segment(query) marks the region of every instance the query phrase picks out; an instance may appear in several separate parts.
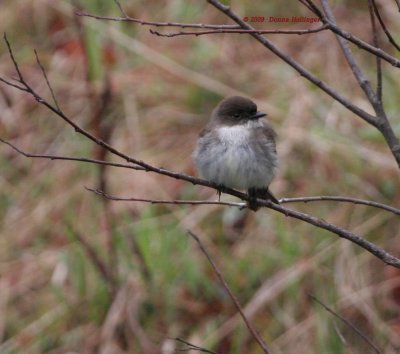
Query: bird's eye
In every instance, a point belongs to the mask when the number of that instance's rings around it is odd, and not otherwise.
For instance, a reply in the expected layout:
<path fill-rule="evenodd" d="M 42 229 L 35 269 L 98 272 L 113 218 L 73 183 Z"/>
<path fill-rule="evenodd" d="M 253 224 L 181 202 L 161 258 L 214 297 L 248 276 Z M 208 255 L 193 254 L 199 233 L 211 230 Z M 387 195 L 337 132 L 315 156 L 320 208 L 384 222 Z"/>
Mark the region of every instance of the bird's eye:
<path fill-rule="evenodd" d="M 239 118 L 240 116 L 240 114 L 239 113 L 235 113 L 234 116 L 235 118 Z"/>

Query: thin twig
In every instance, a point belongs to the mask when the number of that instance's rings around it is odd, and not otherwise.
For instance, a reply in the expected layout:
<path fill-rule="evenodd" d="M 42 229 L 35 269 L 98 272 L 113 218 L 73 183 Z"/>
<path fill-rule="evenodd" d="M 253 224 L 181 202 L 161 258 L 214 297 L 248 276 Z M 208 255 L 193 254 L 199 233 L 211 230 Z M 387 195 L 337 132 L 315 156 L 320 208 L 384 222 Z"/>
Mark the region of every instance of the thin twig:
<path fill-rule="evenodd" d="M 341 228 L 322 219 L 317 218 L 301 212 L 295 211 L 291 209 L 285 208 L 283 206 L 262 200 L 257 199 L 257 203 L 261 206 L 268 204 L 268 207 L 277 211 L 279 211 L 283 214 L 300 220 L 307 221 L 308 223 L 326 230 L 336 233 L 338 236 L 351 241 L 361 247 L 367 250 L 371 253 L 385 262 L 385 263 L 390 264 L 400 269 L 400 259 L 381 249 L 372 243 L 365 239 L 347 230 Z"/>
<path fill-rule="evenodd" d="M 123 16 L 127 18 L 129 17 L 118 0 L 114 0 L 114 2 L 118 7 L 120 11 L 123 15 Z"/>
<path fill-rule="evenodd" d="M 386 26 L 380 13 L 379 10 L 377 3 L 376 4 L 375 0 L 372 0 L 372 5 L 375 13 L 380 24 L 390 43 L 399 51 L 400 51 L 400 45 L 395 41 L 393 37 L 390 33 Z M 377 46 L 375 43 L 374 45 L 377 47 Z"/>
<path fill-rule="evenodd" d="M 352 102 L 341 95 L 334 89 L 326 83 L 306 69 L 306 68 L 292 58 L 277 47 L 269 40 L 265 37 L 257 33 L 250 33 L 250 35 L 271 51 L 307 79 L 333 98 L 339 102 L 348 109 L 369 123 L 374 125 L 376 122 L 376 118 L 359 107 L 353 104 Z M 207 0 L 210 4 L 229 17 L 241 26 L 241 28 L 249 30 L 256 30 L 251 26 L 245 22 L 227 6 L 223 5 L 219 0 Z"/>
<path fill-rule="evenodd" d="M 364 92 L 367 98 L 372 106 L 376 106 L 377 100 L 376 94 L 373 90 L 370 82 L 365 75 L 357 63 L 348 44 L 346 39 L 345 39 L 339 35 L 335 35 L 337 39 L 350 68 L 354 75 L 359 85 Z M 327 0 L 321 0 L 322 5 L 327 19 L 336 26 L 336 20 L 331 9 L 329 4 Z"/>
<path fill-rule="evenodd" d="M 5 79 L 0 77 L 0 81 L 10 86 L 18 89 L 22 91 L 27 91 L 26 88 L 15 84 Z"/>
<path fill-rule="evenodd" d="M 185 205 L 221 205 L 237 207 L 242 208 L 246 208 L 248 204 L 244 203 L 238 203 L 217 201 L 197 200 L 170 200 L 150 199 L 146 198 L 126 197 L 118 197 L 110 195 L 101 190 L 85 187 L 85 189 L 103 197 L 110 200 L 117 201 L 132 202 L 130 201 L 143 202 L 153 204 L 162 204 Z"/>
<path fill-rule="evenodd" d="M 312 12 L 314 12 L 314 9 L 308 4 L 306 0 L 297 0 L 304 5 L 306 7 Z"/>
<path fill-rule="evenodd" d="M 267 346 L 265 342 L 249 321 L 244 313 L 240 304 L 235 295 L 233 294 L 218 267 L 215 263 L 197 235 L 192 232 L 188 230 L 189 235 L 196 241 L 199 247 L 208 260 L 222 285 L 234 304 L 239 313 L 251 334 L 256 341 L 264 352 L 265 353 L 269 354 L 271 353 Z"/>
<path fill-rule="evenodd" d="M 81 234 L 74 228 L 73 224 L 68 222 L 67 225 L 68 229 L 72 232 L 73 236 L 79 243 L 88 257 L 91 261 L 108 286 L 108 290 L 112 293 L 114 291 L 115 281 L 112 275 L 107 268 L 107 267 L 93 246 L 91 246 Z"/>
<path fill-rule="evenodd" d="M 368 336 L 363 333 L 354 325 L 349 321 L 327 306 L 314 296 L 313 295 L 309 295 L 311 299 L 320 305 L 327 311 L 339 319 L 350 328 L 368 344 L 377 354 L 383 354 L 383 352 L 375 345 L 372 342 L 368 337 Z"/>
<path fill-rule="evenodd" d="M 323 13 L 322 12 L 315 3 L 311 0 L 298 0 L 304 5 L 309 8 L 311 12 L 312 12 L 320 18 L 323 17 Z"/>
<path fill-rule="evenodd" d="M 37 63 L 40 68 L 42 72 L 42 74 L 50 91 L 51 95 L 57 109 L 61 111 L 57 100 L 55 96 L 54 91 L 48 79 L 48 77 L 44 68 L 40 60 L 37 52 L 36 49 L 34 49 L 34 53 L 36 58 Z"/>
<path fill-rule="evenodd" d="M 223 205 L 243 208 L 247 207 L 246 203 L 240 203 L 216 201 L 200 200 L 165 200 L 130 197 L 118 197 L 110 195 L 101 190 L 85 187 L 87 190 L 111 200 L 118 201 L 133 201 L 144 202 L 154 204 L 165 204 L 188 205 Z M 279 199 L 280 204 L 302 202 L 329 201 L 348 202 L 356 204 L 365 205 L 381 209 L 400 215 L 400 209 L 380 203 L 356 198 L 337 196 L 316 196 L 312 197 L 283 198 Z"/>
<path fill-rule="evenodd" d="M 240 25 L 224 25 L 202 24 L 189 23 L 171 22 L 166 22 L 146 21 L 130 17 L 124 17 L 100 16 L 81 11 L 75 11 L 75 15 L 80 16 L 103 20 L 121 22 L 131 22 L 149 26 L 164 27 L 196 28 L 223 29 L 239 29 L 244 27 Z M 371 45 L 350 33 L 343 30 L 328 21 L 324 18 L 326 24 L 328 25 L 329 29 L 347 39 L 363 49 L 381 57 L 395 67 L 400 67 L 400 60 L 390 55 L 382 50 Z M 210 4 L 217 3 L 223 6 L 223 4 L 216 0 L 207 0 Z M 308 5 L 307 7 L 312 11 Z"/>
<path fill-rule="evenodd" d="M 175 341 L 182 343 L 188 346 L 189 347 L 185 348 L 177 349 L 177 351 L 188 351 L 193 350 L 206 353 L 213 354 L 218 354 L 217 352 L 211 351 L 207 349 L 200 347 L 189 342 L 181 338 L 177 337 L 176 336 Z"/>
<path fill-rule="evenodd" d="M 75 11 L 75 15 L 84 17 L 88 17 L 96 19 L 103 20 L 121 22 L 130 22 L 137 23 L 143 25 L 159 27 L 169 27 L 192 28 L 197 28 L 202 29 L 200 28 L 217 29 L 240 29 L 240 26 L 236 25 L 224 25 L 202 24 L 189 23 L 171 22 L 166 22 L 146 21 L 134 18 L 127 16 L 122 17 L 100 16 L 80 11 Z"/>
<path fill-rule="evenodd" d="M 358 46 L 358 47 L 375 55 L 380 57 L 395 67 L 400 68 L 400 60 L 392 56 L 386 52 L 381 49 L 369 44 L 369 43 L 362 40 L 356 36 L 349 32 L 343 30 L 321 13 L 319 9 L 316 6 L 311 0 L 306 0 L 308 4 L 312 4 L 315 6 L 315 10 L 310 10 L 319 17 L 322 23 L 327 24 L 329 29 L 336 34 Z M 303 4 L 304 4 L 302 0 L 298 0 Z M 209 1 L 218 1 L 216 0 L 206 0 Z"/>
<path fill-rule="evenodd" d="M 270 208 L 283 214 L 288 217 L 292 217 L 306 222 L 315 226 L 337 234 L 337 235 L 354 243 L 368 251 L 386 263 L 400 269 L 400 259 L 394 256 L 365 239 L 347 230 L 341 228 L 322 219 L 317 218 L 301 212 L 286 208 L 280 205 L 273 203 L 268 200 L 256 199 L 258 205 Z M 162 203 L 166 201 L 156 200 L 136 198 L 128 198 L 124 201 L 139 201 L 151 203 Z M 227 194 L 233 195 L 245 200 L 248 200 L 248 196 L 240 192 L 233 190 L 226 190 Z M 195 201 L 190 201 L 187 203 L 184 201 L 167 201 L 168 204 L 202 204 Z M 208 202 L 211 204 L 219 204 L 231 206 L 241 206 L 238 204 L 223 202 Z M 104 196 L 104 192 L 86 188 L 89 190 L 97 194 Z M 119 198 L 114 197 L 114 200 L 124 200 L 124 198 Z"/>
<path fill-rule="evenodd" d="M 397 5 L 399 13 L 400 11 L 400 0 L 395 0 L 395 1 Z"/>
<path fill-rule="evenodd" d="M 10 57 L 14 65 L 14 69 L 15 68 L 18 75 L 18 79 L 21 83 L 25 83 L 25 82 L 21 73 L 18 65 L 15 58 L 6 34 L 4 31 L 3 37 L 6 43 Z"/>
<path fill-rule="evenodd" d="M 294 34 L 299 35 L 310 34 L 320 32 L 325 30 L 329 27 L 327 25 L 323 25 L 319 27 L 314 29 L 285 30 L 261 30 L 254 29 L 256 30 L 236 29 L 223 29 L 204 31 L 182 31 L 176 32 L 164 33 L 150 29 L 150 33 L 158 36 L 165 37 L 171 37 L 192 35 L 196 36 L 212 34 L 232 33 L 235 34 L 247 34 L 251 33 L 266 34 Z"/>
<path fill-rule="evenodd" d="M 365 205 L 381 209 L 391 212 L 395 214 L 400 215 L 400 209 L 384 204 L 372 201 L 365 200 L 357 198 L 338 196 L 315 196 L 311 197 L 286 198 L 279 199 L 280 204 L 298 202 L 305 202 L 303 203 L 318 201 L 328 201 L 349 202 L 351 203 Z"/>
<path fill-rule="evenodd" d="M 379 20 L 380 16 L 374 0 L 368 0 L 368 6 L 370 17 L 372 32 L 372 38 L 374 46 L 379 47 L 378 34 L 375 19 L 375 13 Z M 381 59 L 378 57 L 376 57 L 376 81 L 377 79 L 376 88 L 376 96 L 378 101 L 378 105 L 382 106 L 382 70 Z"/>
<path fill-rule="evenodd" d="M 37 154 L 28 153 L 22 150 L 11 143 L 1 138 L 0 137 L 0 142 L 1 142 L 9 146 L 20 154 L 26 157 L 31 158 L 35 158 L 55 160 L 59 160 L 74 161 L 81 162 L 90 163 L 115 167 L 139 170 L 144 171 L 142 170 L 146 170 L 142 167 L 129 164 L 116 163 L 102 160 L 91 159 L 87 158 L 82 158 L 62 156 L 53 155 Z"/>

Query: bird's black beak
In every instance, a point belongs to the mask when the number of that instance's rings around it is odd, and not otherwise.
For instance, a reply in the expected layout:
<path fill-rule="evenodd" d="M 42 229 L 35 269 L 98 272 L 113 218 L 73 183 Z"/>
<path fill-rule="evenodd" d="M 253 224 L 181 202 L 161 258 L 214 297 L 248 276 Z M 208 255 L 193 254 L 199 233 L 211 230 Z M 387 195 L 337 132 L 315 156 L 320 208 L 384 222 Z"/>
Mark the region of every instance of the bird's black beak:
<path fill-rule="evenodd" d="M 257 112 L 257 113 L 251 116 L 250 119 L 256 119 L 267 116 L 267 113 L 261 112 Z"/>

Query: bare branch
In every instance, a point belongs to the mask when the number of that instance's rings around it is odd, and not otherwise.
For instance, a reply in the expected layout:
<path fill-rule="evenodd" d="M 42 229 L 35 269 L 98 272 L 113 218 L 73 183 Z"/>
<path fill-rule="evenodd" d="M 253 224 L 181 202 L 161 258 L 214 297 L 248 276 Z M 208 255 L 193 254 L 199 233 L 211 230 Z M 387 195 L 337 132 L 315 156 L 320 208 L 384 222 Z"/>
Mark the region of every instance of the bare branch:
<path fill-rule="evenodd" d="M 31 158 L 37 158 L 55 160 L 77 161 L 80 162 L 91 163 L 101 165 L 131 169 L 138 170 L 146 170 L 142 167 L 128 164 L 116 163 L 107 161 L 85 158 L 72 157 L 52 155 L 38 154 L 34 154 L 28 153 L 20 149 L 8 141 L 4 140 L 5 139 L 0 138 L 0 142 L 1 142 L 9 146 L 20 154 L 26 157 Z"/>
<path fill-rule="evenodd" d="M 323 25 L 314 29 L 285 30 L 261 30 L 231 29 L 222 29 L 206 31 L 181 31 L 177 32 L 163 33 L 150 29 L 150 33 L 158 36 L 165 37 L 171 37 L 193 35 L 198 36 L 202 35 L 215 34 L 227 33 L 242 34 L 256 33 L 261 34 L 295 34 L 299 35 L 310 34 L 320 32 L 325 30 L 329 27 L 327 25 Z"/>
<path fill-rule="evenodd" d="M 134 18 L 128 16 L 120 17 L 100 16 L 80 11 L 75 11 L 76 16 L 88 17 L 101 20 L 113 21 L 120 22 L 130 22 L 137 23 L 142 25 L 160 27 L 169 27 L 192 28 L 197 28 L 202 29 L 206 28 L 211 29 L 240 29 L 240 26 L 236 25 L 224 25 L 202 24 L 189 23 L 171 22 L 164 22 L 146 21 Z"/>
<path fill-rule="evenodd" d="M 299 0 L 299 2 L 300 2 L 308 8 L 309 8 L 309 10 L 319 17 L 323 16 L 322 12 L 312 0 Z"/>
<path fill-rule="evenodd" d="M 6 43 L 10 57 L 13 63 L 18 75 L 18 81 L 22 83 L 24 83 L 24 81 L 20 71 L 17 63 L 14 56 L 9 42 L 7 36 L 5 32 L 4 32 L 3 36 L 4 40 Z"/>
<path fill-rule="evenodd" d="M 187 345 L 187 348 L 177 349 L 177 351 L 188 351 L 193 350 L 206 353 L 213 354 L 218 354 L 217 352 L 211 351 L 207 349 L 200 347 L 189 342 L 181 338 L 177 337 L 175 340 L 180 343 Z"/>
<path fill-rule="evenodd" d="M 36 59 L 37 63 L 40 68 L 42 72 L 42 74 L 50 91 L 52 98 L 57 109 L 61 111 L 60 106 L 59 108 L 58 102 L 56 98 L 52 87 L 48 79 L 48 77 L 44 68 L 40 60 L 37 52 L 35 48 L 34 50 L 34 52 Z"/>
<path fill-rule="evenodd" d="M 232 206 L 241 208 L 245 208 L 247 207 L 246 203 L 238 203 L 217 201 L 197 200 L 164 200 L 143 198 L 127 197 L 118 197 L 110 195 L 101 190 L 85 187 L 85 189 L 96 194 L 101 196 L 107 199 L 115 201 L 123 201 L 132 202 L 130 201 L 144 202 L 152 204 L 163 204 L 186 205 L 219 205 Z"/>
<path fill-rule="evenodd" d="M 273 203 L 268 200 L 257 199 L 257 203 L 261 206 L 267 207 L 283 214 L 288 217 L 292 217 L 303 221 L 336 234 L 340 237 L 344 238 L 354 243 L 368 251 L 389 265 L 400 268 L 400 259 L 399 259 L 370 242 L 355 234 L 349 231 L 339 227 L 326 221 L 295 210 L 289 209 L 277 204 Z M 113 200 L 128 201 L 138 201 L 152 203 L 156 204 L 160 203 L 173 204 L 190 204 L 194 205 L 199 204 L 206 204 L 201 201 L 175 201 L 155 200 L 140 198 L 120 198 L 107 195 L 102 191 L 86 188 L 88 190 Z M 234 190 L 226 189 L 224 192 L 228 194 L 236 196 L 244 200 L 248 200 L 248 195 Z M 244 207 L 239 203 L 215 202 L 206 202 L 209 204 L 218 204 L 231 206 Z M 293 201 L 302 201 L 306 202 L 305 198 L 286 198 L 282 199 L 282 203 Z M 309 197 L 311 201 L 322 200 L 321 197 Z M 343 201 L 350 201 L 355 202 L 356 199 L 348 198 L 342 197 Z M 371 205 L 375 202 L 366 203 L 358 203 L 361 204 Z M 394 208 L 394 212 L 398 213 L 398 210 Z M 186 179 L 183 175 L 181 179 Z M 391 207 L 386 206 L 389 210 Z M 328 196 L 325 200 L 329 200 Z"/>
<path fill-rule="evenodd" d="M 399 11 L 400 13 L 400 0 L 395 0 L 396 3 Z"/>
<path fill-rule="evenodd" d="M 297 0 L 301 3 L 310 10 L 310 11 L 315 13 L 314 10 L 306 0 Z"/>
<path fill-rule="evenodd" d="M 374 0 L 368 0 L 368 7 L 370 15 L 371 26 L 372 30 L 372 37 L 374 45 L 374 46 L 379 47 L 378 34 L 378 33 L 375 20 L 374 9 L 375 4 Z M 376 57 L 376 71 L 377 79 L 376 77 L 377 83 L 376 94 L 378 102 L 379 105 L 382 106 L 382 70 L 381 59 L 378 57 Z M 377 12 L 376 15 L 379 16 L 379 12 Z"/>
<path fill-rule="evenodd" d="M 120 11 L 124 16 L 125 17 L 127 18 L 128 16 L 127 14 L 118 0 L 114 0 L 114 1 L 118 7 Z"/>
<path fill-rule="evenodd" d="M 380 24 L 390 43 L 399 51 L 400 51 L 400 45 L 395 41 L 393 37 L 390 33 L 385 24 L 379 11 L 379 9 L 377 3 L 376 4 L 375 0 L 372 0 L 372 5 L 375 13 Z M 400 4 L 400 0 L 399 0 L 399 4 Z M 373 45 L 377 46 L 376 44 Z"/>
<path fill-rule="evenodd" d="M 376 118 L 352 103 L 351 101 L 342 96 L 335 90 L 326 83 L 317 77 L 296 61 L 273 44 L 273 43 L 263 36 L 257 33 L 250 33 L 254 38 L 293 68 L 308 80 L 320 88 L 320 89 L 339 102 L 348 109 L 369 123 L 372 124 L 376 123 Z M 219 0 L 207 0 L 210 4 L 239 24 L 243 28 L 249 30 L 256 30 L 251 26 L 242 20 L 237 14 L 230 10 L 229 6 L 223 5 Z"/>
<path fill-rule="evenodd" d="M 344 55 L 355 77 L 371 104 L 375 106 L 377 102 L 377 98 L 373 90 L 370 81 L 366 77 L 357 63 L 347 42 L 344 38 L 339 35 L 335 35 L 342 49 Z M 331 9 L 327 0 L 321 0 L 322 5 L 326 15 L 327 19 L 336 26 L 336 21 Z"/>
<path fill-rule="evenodd" d="M 98 253 L 86 240 L 74 227 L 71 223 L 67 223 L 67 227 L 72 233 L 74 238 L 79 242 L 82 247 L 84 251 L 90 259 L 104 280 L 108 287 L 109 292 L 112 293 L 114 290 L 115 283 L 115 279 L 113 278 L 112 274 L 110 274 L 108 269 L 106 265 L 100 257 Z"/>
<path fill-rule="evenodd" d="M 392 56 L 386 52 L 379 48 L 375 47 L 355 36 L 349 32 L 343 30 L 321 13 L 315 5 L 317 12 L 310 10 L 314 13 L 319 17 L 322 23 L 327 24 L 329 29 L 336 34 L 358 46 L 358 47 L 375 55 L 381 58 L 389 63 L 395 67 L 400 68 L 400 60 Z M 306 0 L 309 4 L 313 2 L 310 0 Z M 209 1 L 218 1 L 216 0 L 206 0 Z M 303 1 L 298 0 L 303 4 Z"/>
<path fill-rule="evenodd" d="M 247 327 L 250 333 L 262 349 L 264 353 L 270 354 L 271 353 L 267 346 L 265 342 L 249 321 L 244 313 L 242 308 L 239 302 L 234 294 L 233 294 L 225 280 L 221 272 L 202 243 L 198 236 L 189 230 L 188 231 L 189 235 L 196 241 L 199 247 L 203 253 L 207 258 L 219 280 L 227 293 L 231 299 L 243 320 Z"/>
<path fill-rule="evenodd" d="M 166 22 L 146 21 L 124 15 L 124 17 L 101 16 L 79 11 L 74 12 L 78 16 L 88 17 L 103 20 L 121 22 L 131 22 L 149 26 L 164 27 L 196 28 L 223 29 L 236 29 L 245 28 L 241 25 L 222 25 L 202 24 L 171 22 Z M 374 47 L 348 32 L 342 30 L 322 16 L 321 19 L 327 25 L 329 29 L 352 42 L 361 48 L 372 53 L 373 54 L 379 56 L 391 64 L 396 67 L 400 67 L 400 60 L 390 55 L 379 48 Z M 223 6 L 226 10 L 230 9 L 217 0 L 206 0 L 213 5 L 219 4 L 221 10 Z M 315 9 L 299 0 L 304 5 L 311 11 L 318 15 L 320 12 L 314 4 Z M 307 3 L 313 4 L 311 1 L 307 0 Z"/>
<path fill-rule="evenodd" d="M 128 197 L 118 197 L 110 195 L 101 190 L 85 187 L 87 190 L 111 200 L 118 201 L 132 201 L 145 202 L 153 204 L 165 204 L 188 205 L 222 205 L 243 208 L 247 207 L 246 203 L 223 202 L 219 201 L 197 200 L 161 200 L 144 198 Z M 327 201 L 348 202 L 361 205 L 365 205 L 381 209 L 400 215 L 400 209 L 380 203 L 356 198 L 337 196 L 315 196 L 311 197 L 283 198 L 279 199 L 280 204 L 302 202 L 306 203 L 318 201 Z"/>
<path fill-rule="evenodd" d="M 0 77 L 0 81 L 10 86 L 18 89 L 19 90 L 23 91 L 27 91 L 26 88 L 15 84 L 5 79 Z"/>
<path fill-rule="evenodd" d="M 281 212 L 281 213 L 294 218 L 305 221 L 313 225 L 337 234 L 338 236 L 348 240 L 354 243 L 363 248 L 382 260 L 387 264 L 392 265 L 397 268 L 400 268 L 400 259 L 394 256 L 383 250 L 367 240 L 347 230 L 341 228 L 324 220 L 308 215 L 304 213 L 292 210 L 270 202 L 269 208 Z M 261 205 L 266 206 L 267 202 L 257 199 L 257 202 Z"/>
<path fill-rule="evenodd" d="M 330 308 L 319 300 L 314 296 L 313 295 L 309 295 L 311 299 L 320 305 L 327 311 L 339 319 L 350 328 L 360 337 L 378 354 L 383 354 L 383 352 L 378 348 L 372 342 L 368 337 L 368 336 L 363 333 L 354 325 L 349 321 Z"/>
<path fill-rule="evenodd" d="M 285 203 L 300 202 L 305 202 L 303 203 L 318 201 L 328 201 L 349 202 L 351 203 L 365 205 L 381 209 L 391 212 L 395 214 L 400 215 L 400 209 L 384 204 L 372 201 L 349 197 L 335 196 L 315 196 L 311 197 L 286 198 L 279 199 L 279 202 L 283 204 Z"/>

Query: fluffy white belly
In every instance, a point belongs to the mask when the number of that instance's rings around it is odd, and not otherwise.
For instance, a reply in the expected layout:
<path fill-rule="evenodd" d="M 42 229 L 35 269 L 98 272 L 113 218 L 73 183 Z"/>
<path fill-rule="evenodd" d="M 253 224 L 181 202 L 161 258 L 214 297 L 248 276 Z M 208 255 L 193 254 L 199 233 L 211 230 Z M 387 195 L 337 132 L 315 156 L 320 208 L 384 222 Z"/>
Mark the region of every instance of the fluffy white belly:
<path fill-rule="evenodd" d="M 257 147 L 256 142 L 251 141 L 251 130 L 245 125 L 240 126 L 226 127 L 218 128 L 219 143 L 209 145 L 206 151 L 196 151 L 195 160 L 200 173 L 203 177 L 216 183 L 235 189 L 262 188 L 267 187 L 270 183 L 275 173 L 276 165 L 276 156 L 273 143 L 268 141 L 260 142 L 261 145 Z"/>

